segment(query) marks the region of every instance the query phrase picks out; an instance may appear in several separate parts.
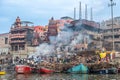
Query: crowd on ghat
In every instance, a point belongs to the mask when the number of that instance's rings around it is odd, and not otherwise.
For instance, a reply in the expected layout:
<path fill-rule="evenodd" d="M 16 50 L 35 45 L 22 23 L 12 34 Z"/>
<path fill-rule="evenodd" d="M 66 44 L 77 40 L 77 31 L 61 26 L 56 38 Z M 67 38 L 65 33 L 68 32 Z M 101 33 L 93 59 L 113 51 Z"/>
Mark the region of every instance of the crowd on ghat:
<path fill-rule="evenodd" d="M 70 55 L 58 57 L 56 56 L 37 56 L 35 59 L 33 56 L 29 58 L 19 59 L 21 58 L 17 57 L 14 59 L 14 62 L 17 62 L 22 64 L 25 63 L 29 63 L 27 64 L 32 63 L 32 64 L 35 63 L 45 62 L 54 63 L 69 63 L 73 61 L 75 61 L 81 63 L 92 63 L 93 62 L 94 63 L 98 57 L 96 56 L 86 56 L 78 55 L 74 54 L 76 55 Z"/>

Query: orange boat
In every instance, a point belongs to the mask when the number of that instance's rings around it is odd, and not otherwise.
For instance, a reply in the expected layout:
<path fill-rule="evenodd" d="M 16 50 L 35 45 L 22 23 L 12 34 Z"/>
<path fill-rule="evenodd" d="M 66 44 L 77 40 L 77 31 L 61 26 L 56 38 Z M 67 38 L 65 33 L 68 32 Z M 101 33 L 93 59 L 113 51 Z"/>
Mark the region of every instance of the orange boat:
<path fill-rule="evenodd" d="M 38 72 L 42 74 L 46 74 L 53 73 L 55 71 L 45 68 L 41 67 Z"/>
<path fill-rule="evenodd" d="M 20 73 L 23 74 L 27 73 L 31 73 L 31 67 L 26 65 L 16 65 L 15 68 L 16 73 Z"/>

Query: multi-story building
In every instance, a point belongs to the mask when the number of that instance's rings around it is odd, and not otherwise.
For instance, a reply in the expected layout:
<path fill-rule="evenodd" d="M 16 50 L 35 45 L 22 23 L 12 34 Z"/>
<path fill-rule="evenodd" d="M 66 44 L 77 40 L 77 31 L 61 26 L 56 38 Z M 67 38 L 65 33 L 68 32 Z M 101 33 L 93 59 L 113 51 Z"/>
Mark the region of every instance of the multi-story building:
<path fill-rule="evenodd" d="M 66 17 L 61 17 L 61 19 L 54 20 L 53 16 L 49 21 L 48 28 L 48 35 L 51 36 L 56 36 L 60 30 L 61 27 L 67 26 L 74 20 L 72 18 L 65 16 Z"/>
<path fill-rule="evenodd" d="M 3 53 L 7 54 L 9 51 L 10 46 L 9 43 L 9 33 L 3 33 L 5 34 L 0 34 L 0 54 Z"/>
<path fill-rule="evenodd" d="M 10 31 L 10 37 L 9 35 L 10 40 L 11 54 L 12 52 L 14 56 L 25 57 L 26 57 L 29 52 L 27 51 L 29 51 L 28 47 L 31 46 L 32 46 L 33 32 L 33 26 L 29 26 L 28 24 L 32 22 L 25 21 L 21 21 L 19 17 L 18 16 L 15 22 L 11 28 Z"/>
<path fill-rule="evenodd" d="M 110 19 L 111 20 L 107 20 L 103 22 L 102 23 L 101 27 L 103 30 L 103 39 L 105 43 L 104 42 L 104 46 L 110 50 L 112 50 L 113 36 L 114 36 L 115 50 L 119 50 L 120 46 L 120 17 L 116 17 L 113 19 L 113 29 L 112 27 L 112 20 Z M 113 35 L 113 30 L 114 28 L 114 33 Z"/>

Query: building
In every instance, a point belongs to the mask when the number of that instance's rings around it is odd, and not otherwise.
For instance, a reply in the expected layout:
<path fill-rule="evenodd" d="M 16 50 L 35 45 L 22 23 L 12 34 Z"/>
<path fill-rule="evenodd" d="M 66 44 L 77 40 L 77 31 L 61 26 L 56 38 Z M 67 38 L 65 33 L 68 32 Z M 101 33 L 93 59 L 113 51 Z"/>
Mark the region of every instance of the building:
<path fill-rule="evenodd" d="M 5 34 L 0 34 L 0 54 L 3 53 L 7 54 L 8 53 L 10 48 L 9 41 L 9 33 L 3 33 Z"/>
<path fill-rule="evenodd" d="M 49 21 L 48 28 L 48 32 L 49 36 L 56 36 L 60 30 L 61 27 L 68 26 L 73 20 L 73 19 L 67 16 L 63 17 L 61 17 L 61 19 L 54 20 L 53 16 Z"/>
<path fill-rule="evenodd" d="M 114 36 L 115 50 L 119 51 L 120 45 L 120 17 L 115 17 L 113 20 L 113 21 L 114 35 L 113 33 L 112 24 L 112 20 L 110 19 L 111 20 L 107 20 L 101 23 L 101 27 L 103 30 L 103 37 L 104 43 L 104 47 L 109 48 L 107 49 L 112 50 L 113 34 Z"/>
<path fill-rule="evenodd" d="M 33 26 L 28 25 L 33 23 L 32 22 L 26 21 L 21 21 L 19 17 L 17 17 L 15 23 L 13 25 L 10 30 L 9 41 L 10 41 L 11 53 L 13 53 L 14 56 L 24 57 L 28 57 L 27 56 L 29 52 L 27 51 L 29 50 L 28 47 L 32 46 L 33 32 Z"/>
<path fill-rule="evenodd" d="M 67 26 L 74 20 L 70 17 L 66 16 L 65 17 L 61 17 L 61 19 L 57 20 L 56 19 L 57 25 L 59 28 L 62 27 Z"/>
<path fill-rule="evenodd" d="M 47 38 L 47 36 L 46 27 L 42 26 L 35 26 L 34 29 L 34 33 L 33 37 L 34 35 L 33 40 L 33 45 L 36 46 L 37 46 L 41 43 L 48 41 Z"/>
<path fill-rule="evenodd" d="M 48 36 L 57 36 L 58 32 L 58 28 L 56 20 L 55 21 L 53 17 L 49 20 L 48 29 Z"/>

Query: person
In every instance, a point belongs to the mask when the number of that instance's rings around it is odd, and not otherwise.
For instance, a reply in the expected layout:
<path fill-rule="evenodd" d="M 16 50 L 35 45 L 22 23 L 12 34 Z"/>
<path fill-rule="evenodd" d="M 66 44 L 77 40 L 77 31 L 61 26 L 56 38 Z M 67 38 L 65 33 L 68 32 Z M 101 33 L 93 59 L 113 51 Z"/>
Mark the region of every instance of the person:
<path fill-rule="evenodd" d="M 2 70 L 2 66 L 0 66 L 0 72 Z"/>
<path fill-rule="evenodd" d="M 107 51 L 106 50 L 103 46 L 102 51 L 103 52 Z"/>

